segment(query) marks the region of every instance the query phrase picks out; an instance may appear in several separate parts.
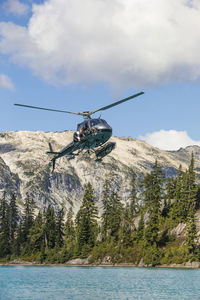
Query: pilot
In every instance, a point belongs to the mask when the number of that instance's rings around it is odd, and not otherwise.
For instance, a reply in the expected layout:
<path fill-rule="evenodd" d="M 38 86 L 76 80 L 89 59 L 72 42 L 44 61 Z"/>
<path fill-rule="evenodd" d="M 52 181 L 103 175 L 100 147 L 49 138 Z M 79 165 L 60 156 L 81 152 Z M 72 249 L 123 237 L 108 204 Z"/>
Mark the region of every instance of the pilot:
<path fill-rule="evenodd" d="M 80 141 L 80 132 L 79 131 L 75 131 L 74 134 L 73 138 L 74 142 L 76 142 Z"/>
<path fill-rule="evenodd" d="M 79 130 L 79 134 L 80 140 L 85 136 L 84 128 L 81 127 Z"/>
<path fill-rule="evenodd" d="M 82 130 L 84 131 L 82 133 L 84 137 L 85 136 L 89 133 L 89 130 L 88 123 L 85 123 L 85 124 Z"/>

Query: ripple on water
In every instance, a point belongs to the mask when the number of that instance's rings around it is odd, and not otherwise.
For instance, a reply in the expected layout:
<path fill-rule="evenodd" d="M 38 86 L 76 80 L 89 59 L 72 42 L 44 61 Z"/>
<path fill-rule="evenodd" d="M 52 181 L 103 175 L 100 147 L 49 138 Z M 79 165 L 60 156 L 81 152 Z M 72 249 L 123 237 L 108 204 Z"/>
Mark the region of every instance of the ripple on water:
<path fill-rule="evenodd" d="M 23 266 L 0 266 L 0 299 L 6 300 L 25 299 L 54 299 L 58 300 L 65 299 L 85 300 L 104 299 L 134 299 L 173 300 L 200 299 L 200 269 L 171 269 L 147 268 L 115 267 L 79 267 Z"/>

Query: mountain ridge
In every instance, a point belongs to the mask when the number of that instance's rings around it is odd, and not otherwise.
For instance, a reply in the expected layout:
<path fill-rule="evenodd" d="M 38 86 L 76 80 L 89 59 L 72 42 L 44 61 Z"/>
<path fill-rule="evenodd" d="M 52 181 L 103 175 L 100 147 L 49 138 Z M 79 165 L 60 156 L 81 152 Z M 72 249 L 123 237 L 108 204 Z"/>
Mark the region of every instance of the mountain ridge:
<path fill-rule="evenodd" d="M 31 131 L 9 131 L 0 133 L 0 193 L 5 190 L 16 193 L 18 198 L 18 202 L 22 207 L 27 193 L 32 193 L 38 209 L 45 208 L 50 204 L 67 208 L 72 206 L 75 213 L 79 209 L 86 184 L 90 181 L 95 191 L 96 202 L 101 208 L 101 196 L 105 179 L 111 179 L 113 187 L 119 194 L 123 202 L 129 201 L 131 189 L 131 181 L 133 173 L 138 183 L 146 173 L 150 172 L 155 160 L 161 165 L 166 176 L 175 176 L 180 163 L 185 171 L 190 163 L 192 151 L 194 155 L 197 179 L 199 180 L 200 176 L 200 147 L 195 145 L 181 148 L 177 151 L 166 151 L 150 146 L 146 142 L 137 140 L 130 137 L 112 137 L 110 140 L 116 142 L 116 148 L 106 157 L 99 163 L 94 160 L 94 155 L 81 154 L 73 160 L 69 160 L 65 157 L 56 161 L 56 166 L 55 171 L 52 175 L 52 167 L 49 165 L 50 159 L 46 152 L 48 149 L 48 144 L 50 141 L 55 151 L 58 151 L 72 141 L 73 131 L 53 132 Z"/>

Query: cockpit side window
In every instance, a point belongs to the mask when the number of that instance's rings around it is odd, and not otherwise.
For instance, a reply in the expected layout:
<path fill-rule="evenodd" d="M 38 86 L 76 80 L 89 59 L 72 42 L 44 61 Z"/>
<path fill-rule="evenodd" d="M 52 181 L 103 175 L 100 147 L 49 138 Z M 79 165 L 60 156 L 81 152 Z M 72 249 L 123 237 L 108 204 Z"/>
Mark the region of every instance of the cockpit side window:
<path fill-rule="evenodd" d="M 84 122 L 78 124 L 77 127 L 77 131 L 84 130 L 88 129 L 88 121 L 84 121 Z"/>

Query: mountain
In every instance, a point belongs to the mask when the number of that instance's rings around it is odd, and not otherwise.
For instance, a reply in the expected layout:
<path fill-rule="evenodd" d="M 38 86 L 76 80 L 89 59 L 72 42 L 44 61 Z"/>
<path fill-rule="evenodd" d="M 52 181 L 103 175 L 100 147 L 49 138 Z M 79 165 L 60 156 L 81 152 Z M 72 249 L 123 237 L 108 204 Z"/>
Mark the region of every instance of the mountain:
<path fill-rule="evenodd" d="M 0 132 L 0 193 L 7 191 L 7 197 L 15 191 L 17 195 L 18 204 L 22 207 L 27 193 L 33 195 L 38 209 L 46 207 L 50 203 L 56 207 L 63 205 L 68 209 L 71 205 L 75 213 L 79 209 L 86 183 L 91 182 L 95 191 L 95 195 L 98 206 L 101 208 L 101 196 L 104 183 L 106 178 L 111 180 L 113 188 L 119 192 L 121 199 L 125 202 L 129 200 L 131 189 L 130 183 L 134 173 L 138 183 L 148 171 L 149 172 L 156 159 L 167 176 L 172 176 L 176 174 L 180 164 L 182 164 L 183 170 L 187 169 L 190 162 L 192 151 L 194 154 L 197 179 L 200 179 L 200 146 L 192 146 L 176 151 L 163 151 L 153 147 L 142 141 L 130 138 L 121 138 L 113 137 L 110 139 L 116 143 L 116 148 L 101 162 L 96 162 L 94 158 L 94 154 L 81 154 L 74 159 L 70 160 L 64 157 L 56 161 L 56 168 L 52 175 L 52 168 L 49 163 L 50 159 L 46 152 L 48 150 L 48 142 L 50 142 L 56 152 L 72 141 L 73 131 L 55 132 L 36 132 L 20 131 L 18 132 Z"/>

